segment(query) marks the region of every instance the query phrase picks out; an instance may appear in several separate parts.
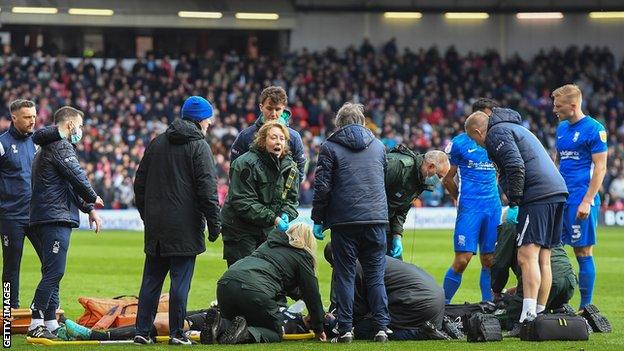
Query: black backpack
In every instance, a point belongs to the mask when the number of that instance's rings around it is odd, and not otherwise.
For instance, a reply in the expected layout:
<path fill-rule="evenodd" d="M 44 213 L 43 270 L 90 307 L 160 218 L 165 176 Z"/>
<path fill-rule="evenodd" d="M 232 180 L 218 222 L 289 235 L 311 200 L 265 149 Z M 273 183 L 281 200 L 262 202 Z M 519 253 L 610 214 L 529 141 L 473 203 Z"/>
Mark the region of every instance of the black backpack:
<path fill-rule="evenodd" d="M 501 326 L 498 320 L 493 314 L 473 313 L 470 318 L 468 318 L 464 325 L 464 331 L 467 337 L 467 341 L 472 342 L 501 341 L 503 340 Z"/>
<path fill-rule="evenodd" d="M 456 320 L 459 316 L 464 324 L 473 314 L 477 313 L 492 314 L 497 309 L 495 304 L 491 302 L 487 301 L 476 303 L 469 303 L 467 302 L 463 304 L 449 304 L 445 306 L 445 310 L 444 314 L 452 320 Z"/>
<path fill-rule="evenodd" d="M 520 339 L 527 341 L 565 340 L 589 340 L 589 335 L 588 326 L 583 316 L 559 313 L 554 314 L 540 314 L 533 321 L 523 323 L 520 333 Z"/>

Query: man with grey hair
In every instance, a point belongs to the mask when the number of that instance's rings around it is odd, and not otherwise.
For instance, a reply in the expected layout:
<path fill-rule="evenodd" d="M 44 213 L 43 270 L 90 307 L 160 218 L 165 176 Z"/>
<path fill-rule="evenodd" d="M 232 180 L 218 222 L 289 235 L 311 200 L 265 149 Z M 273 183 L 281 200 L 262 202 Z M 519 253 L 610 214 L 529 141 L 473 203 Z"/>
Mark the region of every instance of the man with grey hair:
<path fill-rule="evenodd" d="M 376 333 L 374 340 L 380 342 L 388 341 L 389 321 L 388 304 L 384 281 L 386 242 L 386 233 L 385 228 L 388 223 L 388 209 L 384 183 L 386 163 L 385 147 L 364 125 L 363 105 L 346 102 L 338 112 L 335 121 L 337 129 L 321 146 L 316 170 L 312 216 L 315 237 L 321 241 L 324 237 L 323 230 L 331 228 L 333 258 L 335 258 L 333 279 L 332 284 L 336 293 L 336 300 L 338 311 L 337 337 L 331 342 L 352 342 L 353 310 L 356 261 L 361 263 L 368 293 L 368 301 Z"/>
<path fill-rule="evenodd" d="M 561 236 L 564 206 L 568 195 L 566 184 L 546 150 L 536 136 L 523 126 L 520 115 L 515 110 L 500 108 L 493 108 L 490 116 L 480 111 L 474 113 L 465 121 L 465 129 L 469 137 L 487 150 L 489 158 L 496 164 L 500 174 L 500 185 L 509 200 L 509 207 L 505 221 L 517 224 L 516 230 L 518 234 L 516 241 L 518 247 L 517 260 L 522 272 L 522 281 L 524 296 L 520 322 L 533 320 L 539 312 L 545 309 L 551 287 L 552 277 L 550 262 L 551 248 L 561 245 Z"/>
<path fill-rule="evenodd" d="M 412 203 L 423 191 L 432 191 L 435 184 L 439 179 L 444 177 L 449 170 L 450 166 L 448 158 L 444 152 L 436 150 L 430 151 L 423 155 L 414 152 L 401 143 L 395 148 L 389 151 L 387 157 L 387 166 L 385 176 L 385 187 L 388 205 L 389 229 L 387 233 L 387 255 L 395 258 L 402 259 L 403 248 L 402 244 L 403 226 Z"/>

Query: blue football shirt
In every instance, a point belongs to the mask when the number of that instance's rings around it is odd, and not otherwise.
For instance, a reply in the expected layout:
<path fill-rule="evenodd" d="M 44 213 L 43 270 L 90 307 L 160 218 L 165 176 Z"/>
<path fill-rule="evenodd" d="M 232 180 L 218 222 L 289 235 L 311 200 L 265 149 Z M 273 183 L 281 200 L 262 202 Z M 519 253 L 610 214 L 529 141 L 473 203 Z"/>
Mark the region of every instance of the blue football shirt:
<path fill-rule="evenodd" d="M 500 206 L 500 201 L 497 182 L 496 169 L 492 161 L 488 158 L 487 151 L 481 147 L 464 132 L 455 137 L 447 146 L 445 151 L 449 154 L 450 164 L 458 167 L 458 183 L 459 195 L 458 202 L 461 204 L 478 202 L 475 207 L 484 206 L 490 208 Z"/>
<path fill-rule="evenodd" d="M 557 131 L 557 137 L 556 144 L 559 157 L 559 169 L 566 183 L 569 194 L 567 201 L 568 204 L 580 204 L 588 189 L 593 169 L 592 155 L 598 153 L 606 152 L 608 148 L 607 143 L 607 134 L 604 127 L 597 121 L 590 116 L 586 116 L 572 125 L 567 121 L 560 122 Z M 594 205 L 599 205 L 600 200 L 597 194 L 594 200 Z"/>

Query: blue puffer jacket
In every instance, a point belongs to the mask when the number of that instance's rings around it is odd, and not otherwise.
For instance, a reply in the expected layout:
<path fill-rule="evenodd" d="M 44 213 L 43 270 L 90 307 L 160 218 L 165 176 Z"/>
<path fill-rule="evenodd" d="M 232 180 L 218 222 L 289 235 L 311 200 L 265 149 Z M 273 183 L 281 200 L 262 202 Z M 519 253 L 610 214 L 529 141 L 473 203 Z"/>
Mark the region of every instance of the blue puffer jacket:
<path fill-rule="evenodd" d="M 32 164 L 36 149 L 31 137 L 32 133 L 24 134 L 20 132 L 11 124 L 10 129 L 0 136 L 0 219 L 14 219 L 27 220 L 29 217 L 29 205 L 31 197 L 31 172 Z"/>
<path fill-rule="evenodd" d="M 324 229 L 339 225 L 370 224 L 388 224 L 388 214 L 387 201 L 384 184 L 384 177 L 386 165 L 385 149 L 382 143 L 376 139 L 370 130 L 360 125 L 352 124 L 339 129 L 328 138 L 322 145 L 319 153 L 314 185 L 314 195 L 311 219 L 316 223 L 323 223 Z"/>
<path fill-rule="evenodd" d="M 78 209 L 86 213 L 90 212 L 97 197 L 87 178 L 85 171 L 81 168 L 73 145 L 65 139 L 61 139 L 57 128 L 53 126 L 40 129 L 33 134 L 33 142 L 41 147 L 33 162 L 32 177 L 32 196 L 30 210 L 30 226 L 49 223 L 57 223 L 75 228 L 79 227 L 79 216 Z"/>
<path fill-rule="evenodd" d="M 487 135 L 485 142 L 489 157 L 496 163 L 500 173 L 500 185 L 510 201 L 520 205 L 558 195 L 565 199 L 568 194 L 566 185 L 554 163 L 536 136 L 523 126 L 519 113 L 511 109 L 495 108 L 489 120 Z"/>

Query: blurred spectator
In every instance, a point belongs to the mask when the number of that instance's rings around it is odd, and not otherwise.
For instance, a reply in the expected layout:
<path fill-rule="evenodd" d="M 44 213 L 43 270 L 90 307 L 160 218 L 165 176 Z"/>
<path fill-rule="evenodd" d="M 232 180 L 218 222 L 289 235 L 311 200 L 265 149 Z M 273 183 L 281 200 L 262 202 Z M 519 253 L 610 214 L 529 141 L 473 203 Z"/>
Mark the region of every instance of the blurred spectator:
<path fill-rule="evenodd" d="M 292 105 L 292 127 L 301 133 L 308 159 L 307 178 L 312 179 L 319 145 L 333 130 L 332 120 L 338 107 L 350 100 L 363 103 L 367 110 L 367 126 L 390 148 L 401 142 L 420 152 L 444 148 L 451 138 L 461 131 L 473 98 L 483 96 L 493 98 L 521 113 L 526 125 L 555 156 L 555 123 L 549 91 L 570 81 L 582 87 L 584 94 L 583 109 L 606 126 L 609 138 L 608 174 L 603 185 L 606 192 L 624 169 L 621 160 L 624 156 L 624 62 L 617 62 L 608 48 L 572 47 L 540 52 L 528 61 L 514 55 L 504 61 L 496 51 L 460 55 L 452 46 L 442 53 L 435 47 L 415 50 L 400 49 L 393 38 L 381 48 L 376 48 L 368 41 L 340 52 L 332 48 L 316 52 L 304 50 L 275 57 L 259 55 L 255 60 L 230 51 L 220 56 L 211 50 L 200 56 L 183 55 L 176 60 L 168 56 L 160 59 L 151 54 L 126 68 L 119 59 L 102 68 L 90 59 L 70 60 L 62 56 L 50 57 L 38 52 L 30 57 L 0 56 L 0 126 L 1 131 L 9 127 L 8 103 L 17 98 L 31 99 L 37 102 L 38 126 L 50 124 L 52 113 L 63 104 L 73 105 L 85 110 L 84 142 L 78 147 L 79 157 L 90 168 L 91 180 L 98 189 L 114 189 L 105 193 L 115 201 L 104 201 L 111 209 L 131 206 L 125 184 L 128 177 L 132 179 L 146 146 L 153 137 L 164 131 L 168 123 L 178 116 L 182 100 L 191 95 L 201 95 L 214 102 L 217 115 L 209 140 L 218 166 L 220 196 L 227 193 L 228 151 L 239 130 L 254 122 L 258 114 L 257 93 L 270 84 L 284 86 Z M 425 206 L 449 204 L 448 196 L 438 200 L 426 201 Z M 605 206 L 610 206 L 616 197 L 611 194 L 602 194 Z"/>

